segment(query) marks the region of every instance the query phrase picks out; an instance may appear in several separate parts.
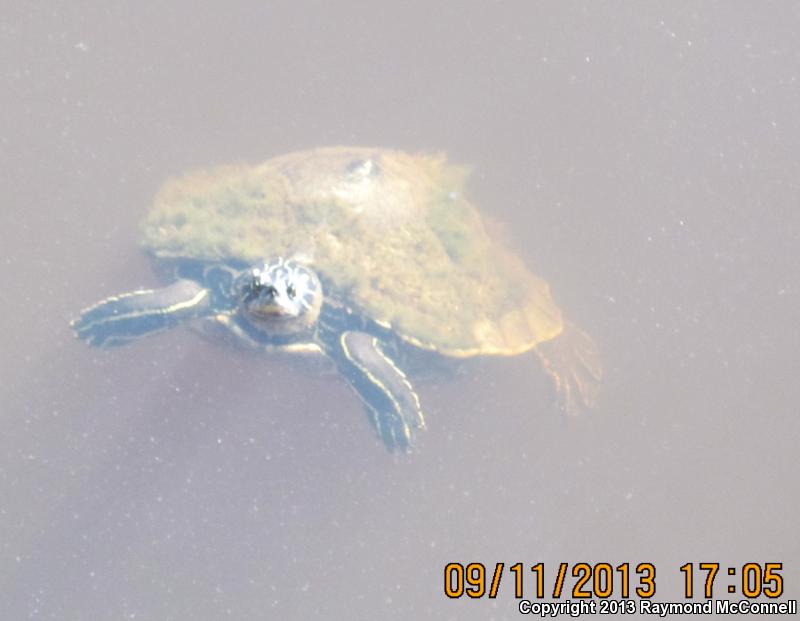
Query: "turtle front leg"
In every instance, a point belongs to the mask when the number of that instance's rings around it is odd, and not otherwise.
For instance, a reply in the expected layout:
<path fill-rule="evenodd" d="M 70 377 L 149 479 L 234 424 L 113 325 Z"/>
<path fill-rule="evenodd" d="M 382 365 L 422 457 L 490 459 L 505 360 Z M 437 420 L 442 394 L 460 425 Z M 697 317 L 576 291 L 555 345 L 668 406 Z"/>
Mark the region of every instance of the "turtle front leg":
<path fill-rule="evenodd" d="M 95 347 L 107 347 L 124 345 L 136 339 L 174 327 L 184 321 L 203 315 L 209 307 L 209 290 L 190 280 L 180 280 L 165 288 L 153 290 L 139 290 L 108 298 L 84 310 L 78 318 L 70 323 L 78 338 Z"/>
<path fill-rule="evenodd" d="M 425 424 L 418 397 L 407 377 L 383 351 L 377 338 L 364 332 L 346 331 L 339 336 L 337 352 L 331 352 L 344 377 L 365 403 L 370 419 L 379 436 L 389 450 L 407 451 L 412 444 L 414 431 L 424 428 Z"/>

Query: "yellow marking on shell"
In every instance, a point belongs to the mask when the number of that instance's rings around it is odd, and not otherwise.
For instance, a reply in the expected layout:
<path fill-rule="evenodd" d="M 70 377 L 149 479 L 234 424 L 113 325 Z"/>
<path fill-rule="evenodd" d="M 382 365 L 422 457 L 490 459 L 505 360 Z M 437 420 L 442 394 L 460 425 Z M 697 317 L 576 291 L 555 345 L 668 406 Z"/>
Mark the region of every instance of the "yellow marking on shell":
<path fill-rule="evenodd" d="M 165 314 L 169 314 L 198 305 L 202 300 L 208 296 L 208 290 L 203 289 L 190 299 L 164 308 L 160 308 L 147 311 L 133 311 L 128 313 L 115 315 L 104 318 L 100 318 L 87 324 L 85 328 L 111 322 L 128 319 Z M 107 298 L 82 312 L 82 314 L 90 311 L 106 303 L 113 302 L 129 297 L 154 293 L 154 290 L 141 290 Z M 71 322 L 72 327 L 80 319 L 76 319 Z"/>

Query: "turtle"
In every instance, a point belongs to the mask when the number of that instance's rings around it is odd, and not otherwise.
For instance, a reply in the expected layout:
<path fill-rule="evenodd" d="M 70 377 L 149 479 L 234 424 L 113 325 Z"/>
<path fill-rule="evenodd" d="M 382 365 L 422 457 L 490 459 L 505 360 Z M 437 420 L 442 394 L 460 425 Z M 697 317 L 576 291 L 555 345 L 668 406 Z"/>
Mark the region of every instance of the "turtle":
<path fill-rule="evenodd" d="M 563 408 L 570 414 L 592 406 L 603 374 L 594 340 L 564 318 L 545 280 L 530 271 L 522 260 L 491 233 L 491 226 L 464 193 L 468 169 L 450 163 L 444 153 L 413 153 L 383 148 L 335 146 L 300 151 L 278 156 L 258 165 L 242 164 L 218 166 L 169 179 L 159 190 L 141 226 L 141 242 L 166 284 L 162 288 L 142 289 L 109 297 L 84 310 L 71 324 L 78 338 L 96 347 L 114 347 L 182 324 L 257 351 L 326 354 L 363 402 L 375 432 L 390 451 L 407 452 L 426 423 L 420 401 L 406 368 L 416 359 L 456 360 L 481 356 L 513 356 L 535 351 L 553 380 Z"/>

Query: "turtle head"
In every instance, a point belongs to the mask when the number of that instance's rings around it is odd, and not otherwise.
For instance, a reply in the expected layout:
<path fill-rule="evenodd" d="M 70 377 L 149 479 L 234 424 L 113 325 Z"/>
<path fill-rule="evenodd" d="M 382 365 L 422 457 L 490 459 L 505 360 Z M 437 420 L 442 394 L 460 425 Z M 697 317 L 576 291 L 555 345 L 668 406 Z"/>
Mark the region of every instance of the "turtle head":
<path fill-rule="evenodd" d="M 240 275 L 237 287 L 240 301 L 240 310 L 253 326 L 270 336 L 286 336 L 302 333 L 312 328 L 318 319 L 323 297 L 322 287 L 316 273 L 309 267 L 293 260 L 279 257 L 254 265 Z"/>

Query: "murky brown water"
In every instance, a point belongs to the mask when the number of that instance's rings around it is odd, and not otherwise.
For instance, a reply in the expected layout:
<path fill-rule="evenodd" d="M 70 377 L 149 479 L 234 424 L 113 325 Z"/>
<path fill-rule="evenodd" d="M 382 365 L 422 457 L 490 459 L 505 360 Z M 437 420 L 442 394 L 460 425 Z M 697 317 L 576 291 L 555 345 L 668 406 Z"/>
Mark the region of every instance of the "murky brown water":
<path fill-rule="evenodd" d="M 245 2 L 204 12 L 191 3 L 99 9 L 92 4 L 7 8 L 0 26 L 0 73 L 5 93 L 0 119 L 3 327 L 0 331 L 0 604 L 7 618 L 136 619 L 512 619 L 518 615 L 509 574 L 496 599 L 450 601 L 442 594 L 443 567 L 450 561 L 545 563 L 550 586 L 558 562 L 656 563 L 658 601 L 679 600 L 684 562 L 783 562 L 786 595 L 797 599 L 800 584 L 798 536 L 798 302 L 800 221 L 799 12 L 788 3 L 743 4 L 673 3 L 663 10 L 578 3 L 479 3 L 449 6 Z M 607 375 L 599 406 L 590 416 L 565 422 L 553 404 L 553 391 L 533 358 L 480 361 L 452 379 L 420 383 L 430 425 L 414 455 L 393 459 L 374 439 L 357 400 L 339 379 L 225 349 L 181 331 L 106 353 L 74 342 L 67 324 L 79 309 L 108 294 L 156 282 L 136 246 L 137 223 L 162 180 L 183 170 L 232 161 L 258 161 L 283 152 L 326 144 L 363 144 L 448 152 L 453 160 L 475 167 L 470 194 L 486 213 L 505 224 L 508 241 L 548 281 L 566 312 L 599 341 Z M 715 598 L 737 581 L 721 572 Z"/>

